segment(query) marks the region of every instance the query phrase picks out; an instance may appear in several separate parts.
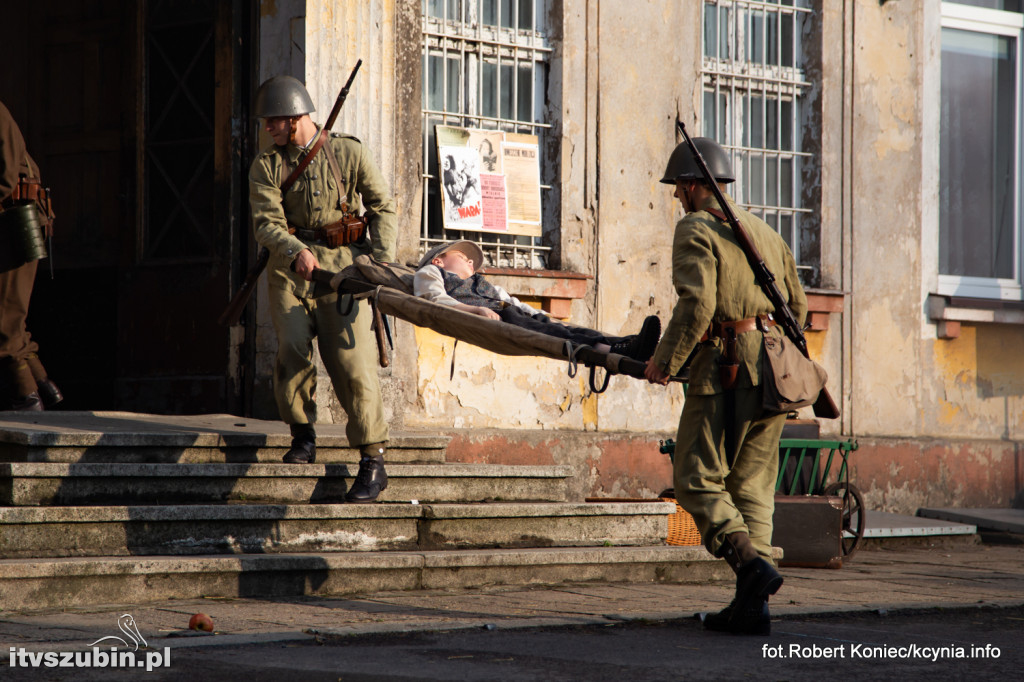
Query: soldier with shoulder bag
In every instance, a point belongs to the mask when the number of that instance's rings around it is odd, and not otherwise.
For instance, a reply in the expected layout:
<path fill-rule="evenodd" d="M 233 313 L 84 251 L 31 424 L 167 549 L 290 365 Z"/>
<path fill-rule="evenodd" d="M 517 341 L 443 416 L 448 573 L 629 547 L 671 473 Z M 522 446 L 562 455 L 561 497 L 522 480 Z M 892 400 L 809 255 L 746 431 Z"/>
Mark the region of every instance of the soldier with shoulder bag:
<path fill-rule="evenodd" d="M 5 105 L 0 101 L 0 410 L 41 410 L 52 407 L 63 399 L 61 392 L 49 378 L 37 354 L 38 346 L 26 328 L 26 318 L 39 259 L 47 257 L 45 239 L 51 235 L 53 216 L 48 189 L 43 187 L 39 178 L 39 169 L 27 151 L 22 133 Z"/>
<path fill-rule="evenodd" d="M 662 182 L 672 186 L 687 215 L 675 225 L 672 255 L 672 278 L 679 299 L 662 338 L 644 373 L 651 383 L 666 384 L 693 352 L 688 389 L 678 428 L 674 461 L 674 484 L 677 500 L 694 518 L 707 551 L 726 560 L 736 574 L 736 591 L 732 603 L 720 612 L 706 615 L 704 628 L 740 634 L 767 635 L 770 631 L 769 597 L 777 592 L 784 581 L 774 566 L 771 542 L 779 441 L 786 414 L 782 411 L 767 408 L 766 376 L 773 376 L 766 355 L 785 339 L 777 319 L 778 311 L 753 275 L 748 258 L 726 214 L 738 220 L 763 255 L 769 269 L 778 274 L 785 303 L 801 325 L 807 313 L 806 296 L 798 279 L 794 257 L 781 236 L 759 218 L 737 207 L 721 188 L 735 179 L 727 152 L 711 139 L 701 138 L 692 141 L 700 156 L 684 141 L 671 154 Z M 708 159 L 703 171 L 697 159 Z"/>

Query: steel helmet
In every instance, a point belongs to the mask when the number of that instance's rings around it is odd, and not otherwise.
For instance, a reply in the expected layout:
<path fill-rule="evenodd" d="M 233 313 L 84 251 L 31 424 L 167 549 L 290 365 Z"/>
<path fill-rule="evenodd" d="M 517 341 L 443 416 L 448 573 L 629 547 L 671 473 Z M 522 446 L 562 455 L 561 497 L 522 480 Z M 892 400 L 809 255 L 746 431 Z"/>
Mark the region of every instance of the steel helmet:
<path fill-rule="evenodd" d="M 709 138 L 699 137 L 692 140 L 703 158 L 709 170 L 718 183 L 730 183 L 735 181 L 728 153 L 717 143 Z M 685 140 L 676 146 L 667 164 L 664 176 L 660 182 L 667 184 L 675 184 L 677 179 L 688 180 L 704 180 L 704 177 Z"/>
<path fill-rule="evenodd" d="M 287 116 L 299 116 L 316 110 L 304 85 L 296 78 L 289 76 L 275 76 L 265 81 L 256 92 L 254 106 L 254 117 L 263 118 Z"/>

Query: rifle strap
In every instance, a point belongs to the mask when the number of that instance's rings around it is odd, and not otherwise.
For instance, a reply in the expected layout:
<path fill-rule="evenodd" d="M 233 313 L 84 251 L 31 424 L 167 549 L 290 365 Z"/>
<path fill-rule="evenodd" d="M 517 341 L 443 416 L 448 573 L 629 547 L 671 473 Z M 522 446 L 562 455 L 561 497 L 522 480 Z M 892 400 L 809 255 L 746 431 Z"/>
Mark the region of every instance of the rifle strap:
<path fill-rule="evenodd" d="M 330 168 L 338 187 L 339 196 L 338 203 L 338 209 L 348 213 L 347 196 L 345 185 L 341 177 L 340 169 L 336 158 L 332 150 L 328 148 L 327 155 L 328 164 Z"/>
<path fill-rule="evenodd" d="M 310 151 L 305 155 L 293 171 L 289 175 L 281 186 L 282 195 L 288 191 L 315 156 L 329 136 L 329 132 L 325 128 L 321 128 L 317 139 Z"/>
<path fill-rule="evenodd" d="M 721 210 L 713 208 L 705 208 L 705 210 L 720 220 L 727 223 L 729 222 L 727 217 Z"/>

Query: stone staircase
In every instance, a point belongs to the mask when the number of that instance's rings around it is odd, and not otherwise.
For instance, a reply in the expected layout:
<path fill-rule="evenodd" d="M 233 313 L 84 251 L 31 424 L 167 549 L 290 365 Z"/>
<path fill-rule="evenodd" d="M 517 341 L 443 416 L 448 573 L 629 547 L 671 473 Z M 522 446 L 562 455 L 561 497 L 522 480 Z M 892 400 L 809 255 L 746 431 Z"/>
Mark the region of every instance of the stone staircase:
<path fill-rule="evenodd" d="M 451 464 L 444 462 L 446 438 L 393 434 L 388 453 L 389 486 L 376 505 L 341 504 L 356 472 L 358 456 L 337 427 L 318 427 L 318 462 L 313 465 L 285 465 L 279 461 L 291 441 L 284 425 L 224 415 L 173 417 L 124 413 L 52 412 L 48 413 L 0 413 L 0 602 L 7 611 L 206 597 L 261 597 L 358 593 L 384 590 L 558 583 L 565 581 L 696 581 L 728 577 L 728 569 L 698 547 L 671 547 L 664 544 L 671 505 L 659 502 L 586 503 L 567 499 L 572 467 Z"/>

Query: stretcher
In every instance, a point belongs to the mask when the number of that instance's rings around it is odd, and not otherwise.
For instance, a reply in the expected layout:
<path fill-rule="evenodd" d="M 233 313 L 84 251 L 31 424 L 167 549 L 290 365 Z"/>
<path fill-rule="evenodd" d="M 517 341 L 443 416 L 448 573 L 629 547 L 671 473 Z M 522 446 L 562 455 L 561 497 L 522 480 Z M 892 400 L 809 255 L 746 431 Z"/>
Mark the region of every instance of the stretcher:
<path fill-rule="evenodd" d="M 590 387 L 596 394 L 606 391 L 611 376 L 617 373 L 643 380 L 645 363 L 614 353 L 598 351 L 588 345 L 577 345 L 568 340 L 554 337 L 496 320 L 492 320 L 412 295 L 413 269 L 401 265 L 380 263 L 363 254 L 349 266 L 338 272 L 315 270 L 312 279 L 320 286 L 339 293 L 339 306 L 351 305 L 355 300 L 366 299 L 372 305 L 382 366 L 386 366 L 386 339 L 382 315 L 389 315 L 498 354 L 512 356 L 538 356 L 568 362 L 568 375 L 574 378 L 580 365 L 590 368 Z M 597 386 L 597 368 L 605 370 L 603 383 Z"/>

